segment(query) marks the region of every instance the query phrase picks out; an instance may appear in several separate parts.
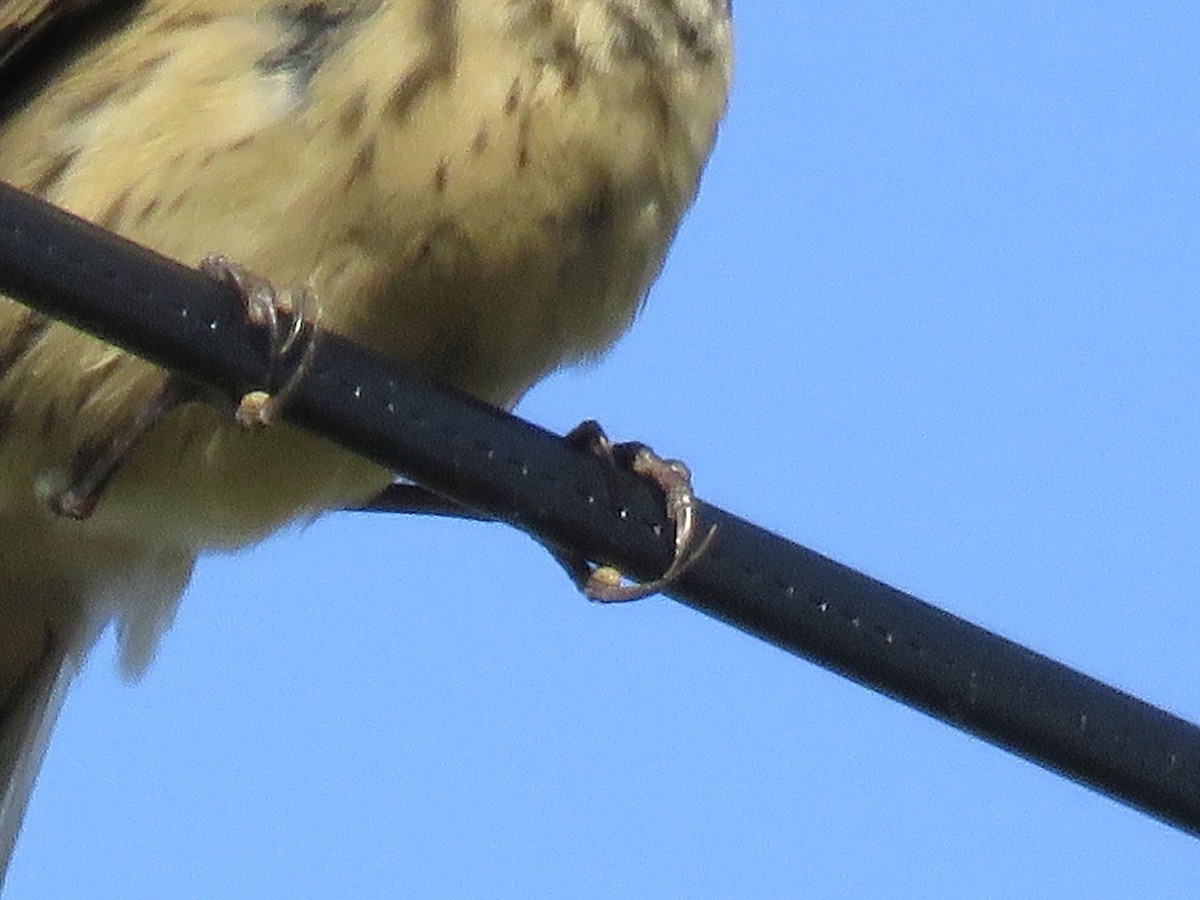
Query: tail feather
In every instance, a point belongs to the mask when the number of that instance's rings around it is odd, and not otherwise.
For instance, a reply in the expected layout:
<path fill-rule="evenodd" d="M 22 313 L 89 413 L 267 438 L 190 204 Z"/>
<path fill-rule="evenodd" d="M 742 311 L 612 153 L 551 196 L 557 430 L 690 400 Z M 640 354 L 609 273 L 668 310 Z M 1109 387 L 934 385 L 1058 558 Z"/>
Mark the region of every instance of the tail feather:
<path fill-rule="evenodd" d="M 75 667 L 74 655 L 69 652 L 68 641 L 60 634 L 47 630 L 41 651 L 16 677 L 0 683 L 0 890 L 4 879 L 31 792 L 46 750 L 48 740 Z"/>

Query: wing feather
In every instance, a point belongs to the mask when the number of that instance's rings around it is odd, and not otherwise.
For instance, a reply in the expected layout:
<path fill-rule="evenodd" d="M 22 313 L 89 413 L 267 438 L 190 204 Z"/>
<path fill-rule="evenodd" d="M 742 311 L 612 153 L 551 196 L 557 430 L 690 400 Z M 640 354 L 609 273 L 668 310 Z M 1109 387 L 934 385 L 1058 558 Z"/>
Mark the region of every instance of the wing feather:
<path fill-rule="evenodd" d="M 10 860 L 28 801 L 55 721 L 75 669 L 74 657 L 66 641 L 51 631 L 47 631 L 42 650 L 18 676 L 0 685 L 0 890 Z"/>

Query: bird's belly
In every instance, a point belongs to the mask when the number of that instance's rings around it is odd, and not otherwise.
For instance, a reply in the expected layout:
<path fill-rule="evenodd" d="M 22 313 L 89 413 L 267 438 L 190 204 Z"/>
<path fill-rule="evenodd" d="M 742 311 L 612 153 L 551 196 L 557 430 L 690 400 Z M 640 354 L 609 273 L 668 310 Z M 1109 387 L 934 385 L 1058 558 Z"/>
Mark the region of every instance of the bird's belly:
<path fill-rule="evenodd" d="M 298 62 L 280 54 L 292 38 L 286 23 L 254 15 L 173 20 L 80 58 L 56 83 L 56 91 L 80 97 L 71 107 L 38 97 L 0 128 L 0 176 L 188 264 L 219 251 L 279 284 L 308 284 L 317 295 L 323 325 L 497 405 L 511 406 L 537 379 L 560 366 L 598 354 L 626 328 L 653 277 L 695 185 L 709 133 L 698 149 L 688 129 L 670 117 L 649 75 L 554 59 L 501 22 L 501 3 L 456 3 L 457 17 L 430 14 L 430 4 L 390 0 L 379 5 L 373 28 L 347 28 Z M 87 532 L 162 535 L 194 549 L 251 542 L 291 518 L 364 498 L 388 480 L 381 469 L 285 426 L 244 434 L 205 407 L 176 410 L 138 441 L 89 522 L 67 524 Z M 51 325 L 11 356 L 0 380 L 0 505 L 45 513 L 45 498 L 68 481 L 86 455 L 130 420 L 162 384 L 163 372 L 61 325 Z M 24 314 L 6 302 L 0 312 L 0 360 L 19 332 Z"/>

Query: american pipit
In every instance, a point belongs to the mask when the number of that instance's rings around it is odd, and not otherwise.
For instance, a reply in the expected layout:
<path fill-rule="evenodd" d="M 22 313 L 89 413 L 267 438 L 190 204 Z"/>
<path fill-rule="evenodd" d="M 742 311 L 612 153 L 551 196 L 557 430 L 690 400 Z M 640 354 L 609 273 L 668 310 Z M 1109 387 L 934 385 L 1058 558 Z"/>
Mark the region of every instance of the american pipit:
<path fill-rule="evenodd" d="M 311 286 L 325 326 L 506 408 L 548 371 L 599 354 L 629 325 L 693 196 L 725 104 L 731 56 L 728 0 L 0 0 L 0 177 L 190 265 L 218 250 L 277 283 Z M 115 619 L 127 672 L 141 672 L 168 623 L 198 552 L 255 542 L 288 521 L 369 498 L 389 482 L 390 473 L 286 425 L 251 431 L 237 428 L 205 404 L 182 405 L 166 414 L 129 452 L 93 514 L 81 522 L 56 515 L 51 504 L 163 387 L 164 371 L 0 297 L 0 702 L 0 866 L 8 857 L 55 710 L 69 677 L 101 628 Z M 305 473 L 303 478 L 260 478 L 258 472 L 281 469 Z"/>

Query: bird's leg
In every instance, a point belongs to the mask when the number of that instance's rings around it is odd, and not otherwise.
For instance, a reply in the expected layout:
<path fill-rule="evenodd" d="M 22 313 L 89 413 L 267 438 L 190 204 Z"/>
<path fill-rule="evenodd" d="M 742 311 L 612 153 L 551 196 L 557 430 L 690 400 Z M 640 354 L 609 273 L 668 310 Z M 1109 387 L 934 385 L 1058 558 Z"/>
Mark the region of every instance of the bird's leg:
<path fill-rule="evenodd" d="M 607 602 L 625 601 L 643 598 L 664 588 L 680 577 L 708 549 L 716 530 L 714 525 L 701 536 L 698 532 L 699 517 L 689 469 L 682 461 L 659 457 L 646 445 L 636 442 L 613 444 L 596 421 L 587 420 L 567 434 L 567 440 L 596 454 L 613 468 L 625 468 L 657 485 L 664 492 L 666 516 L 674 527 L 674 557 L 664 573 L 651 581 L 625 584 L 619 571 L 609 566 L 592 566 L 577 556 L 555 549 L 551 552 L 589 599 Z"/>
<path fill-rule="evenodd" d="M 71 466 L 72 476 L 68 487 L 50 497 L 50 505 L 53 512 L 63 517 L 80 520 L 90 518 L 105 489 L 122 464 L 137 441 L 167 413 L 189 399 L 194 390 L 175 374 L 168 374 L 159 388 L 149 400 L 137 410 L 133 419 L 125 424 L 111 437 L 100 444 L 82 449 L 76 453 Z"/>
<path fill-rule="evenodd" d="M 648 582 L 624 584 L 620 572 L 611 566 L 594 566 L 578 554 L 539 540 L 585 595 L 594 601 L 615 602 L 639 599 L 661 590 L 679 577 L 706 552 L 715 534 L 715 525 L 700 535 L 696 500 L 688 468 L 680 461 L 661 458 L 645 445 L 637 442 L 613 444 L 596 421 L 588 420 L 573 429 L 565 438 L 573 444 L 594 453 L 606 462 L 610 473 L 621 467 L 651 481 L 664 492 L 667 517 L 675 528 L 675 551 L 671 564 L 661 576 Z M 397 482 L 358 510 L 442 516 L 489 521 L 490 517 L 416 485 Z M 616 480 L 610 478 L 610 494 L 617 495 Z"/>
<path fill-rule="evenodd" d="M 250 391 L 237 400 L 233 418 L 242 428 L 264 427 L 276 420 L 288 397 L 310 367 L 317 346 L 316 305 L 312 294 L 303 288 L 280 289 L 226 257 L 211 254 L 200 263 L 200 271 L 231 286 L 242 296 L 248 321 L 267 332 L 269 365 L 267 390 Z M 186 403 L 210 397 L 211 392 L 175 373 L 168 373 L 158 391 L 110 438 L 99 445 L 86 448 L 75 454 L 69 486 L 49 499 L 51 508 L 59 516 L 82 520 L 91 516 L 111 479 L 116 475 L 132 448 L 169 412 Z M 226 407 L 218 397 L 215 405 Z"/>

